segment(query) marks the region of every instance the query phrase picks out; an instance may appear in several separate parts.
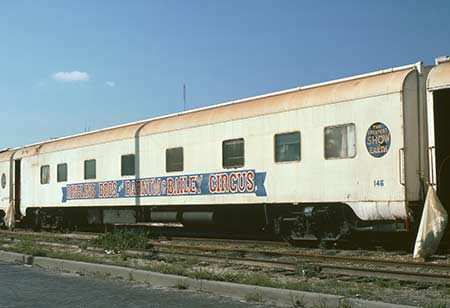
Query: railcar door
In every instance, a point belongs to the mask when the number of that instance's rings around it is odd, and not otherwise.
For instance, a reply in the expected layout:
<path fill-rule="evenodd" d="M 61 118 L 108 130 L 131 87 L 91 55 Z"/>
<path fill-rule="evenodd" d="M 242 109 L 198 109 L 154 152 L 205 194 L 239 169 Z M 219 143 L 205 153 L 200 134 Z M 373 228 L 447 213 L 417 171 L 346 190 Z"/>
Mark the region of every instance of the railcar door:
<path fill-rule="evenodd" d="M 428 78 L 427 87 L 427 104 L 429 153 L 429 182 L 437 191 L 438 197 L 445 208 L 450 211 L 450 58 L 446 58 L 437 60 L 437 64 L 431 71 Z"/>

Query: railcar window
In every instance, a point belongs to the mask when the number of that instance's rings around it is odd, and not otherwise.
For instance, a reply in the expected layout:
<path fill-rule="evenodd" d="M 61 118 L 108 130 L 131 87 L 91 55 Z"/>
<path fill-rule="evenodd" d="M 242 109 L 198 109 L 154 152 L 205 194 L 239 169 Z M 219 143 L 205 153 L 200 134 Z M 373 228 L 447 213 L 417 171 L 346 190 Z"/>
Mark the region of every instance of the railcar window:
<path fill-rule="evenodd" d="M 300 132 L 293 132 L 289 133 L 275 134 L 275 162 L 285 162 L 300 161 L 301 157 L 301 151 Z"/>
<path fill-rule="evenodd" d="M 6 175 L 4 172 L 1 177 L 1 185 L 2 189 L 5 189 L 6 185 Z"/>
<path fill-rule="evenodd" d="M 183 171 L 184 167 L 183 147 L 178 147 L 176 148 L 166 149 L 166 172 L 170 172 Z"/>
<path fill-rule="evenodd" d="M 96 177 L 96 160 L 94 159 L 90 160 L 88 160 L 84 161 L 84 178 L 87 179 L 95 179 Z"/>
<path fill-rule="evenodd" d="M 121 174 L 122 176 L 126 176 L 135 175 L 135 155 L 133 154 L 129 154 L 131 155 L 123 155 L 121 158 Z"/>
<path fill-rule="evenodd" d="M 68 171 L 67 170 L 67 163 L 62 163 L 64 164 L 58 164 L 57 167 L 57 182 L 66 182 L 67 180 L 67 175 Z"/>
<path fill-rule="evenodd" d="M 345 124 L 343 125 L 325 127 L 324 134 L 324 154 L 326 159 L 332 159 L 351 158 L 355 157 L 356 153 L 356 143 L 355 124 Z"/>
<path fill-rule="evenodd" d="M 222 158 L 223 168 L 238 168 L 244 166 L 244 141 L 243 137 L 238 139 L 234 139 L 228 140 L 223 141 L 222 146 Z"/>
<path fill-rule="evenodd" d="M 49 184 L 50 180 L 50 166 L 48 165 L 43 165 L 45 166 L 41 166 L 40 179 L 40 183 L 43 184 Z"/>

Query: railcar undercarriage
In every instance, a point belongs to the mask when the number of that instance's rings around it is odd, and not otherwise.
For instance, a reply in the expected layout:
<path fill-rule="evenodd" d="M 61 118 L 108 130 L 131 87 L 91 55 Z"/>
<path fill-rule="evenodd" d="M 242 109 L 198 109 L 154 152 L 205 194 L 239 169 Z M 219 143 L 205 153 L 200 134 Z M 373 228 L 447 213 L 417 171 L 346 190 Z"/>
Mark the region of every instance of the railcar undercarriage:
<path fill-rule="evenodd" d="M 305 205 L 289 211 L 274 219 L 274 229 L 275 233 L 281 236 L 285 240 L 294 244 L 299 241 L 311 240 L 320 241 L 337 241 L 350 235 L 350 225 L 353 224 L 356 217 L 352 217 L 351 213 L 342 205 L 338 204 L 332 204 L 330 205 Z"/>
<path fill-rule="evenodd" d="M 70 230 L 108 230 L 114 225 L 140 225 L 148 223 L 171 224 L 178 224 L 183 226 L 185 230 L 196 230 L 218 232 L 240 235 L 256 234 L 263 236 L 278 237 L 294 245 L 310 242 L 332 243 L 350 239 L 357 233 L 365 233 L 394 232 L 402 229 L 398 222 L 367 222 L 359 220 L 350 207 L 342 203 L 328 203 L 326 204 L 287 204 L 192 206 L 175 206 L 169 208 L 165 206 L 119 207 L 84 207 L 62 208 L 51 207 L 45 208 L 29 208 L 21 224 L 36 230 L 45 229 Z"/>
<path fill-rule="evenodd" d="M 4 220 L 5 214 L 3 211 L 0 211 L 0 227 L 3 227 L 5 224 Z"/>

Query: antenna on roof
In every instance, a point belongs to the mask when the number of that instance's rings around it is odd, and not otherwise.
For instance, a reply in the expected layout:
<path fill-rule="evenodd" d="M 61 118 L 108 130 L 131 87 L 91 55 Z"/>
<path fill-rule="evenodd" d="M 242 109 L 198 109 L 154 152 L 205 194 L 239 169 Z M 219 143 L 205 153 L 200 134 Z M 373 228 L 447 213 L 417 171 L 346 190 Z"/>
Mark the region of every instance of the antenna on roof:
<path fill-rule="evenodd" d="M 92 127 L 88 120 L 85 120 L 84 132 L 86 133 L 92 130 Z"/>
<path fill-rule="evenodd" d="M 183 83 L 183 111 L 186 111 L 186 85 L 187 84 Z"/>

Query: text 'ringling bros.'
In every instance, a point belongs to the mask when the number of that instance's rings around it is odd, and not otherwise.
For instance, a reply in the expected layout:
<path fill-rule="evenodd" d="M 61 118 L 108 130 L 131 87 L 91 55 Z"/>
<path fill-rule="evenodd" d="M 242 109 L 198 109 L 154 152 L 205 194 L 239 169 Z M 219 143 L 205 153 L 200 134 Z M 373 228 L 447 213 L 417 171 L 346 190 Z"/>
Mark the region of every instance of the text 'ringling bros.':
<path fill-rule="evenodd" d="M 169 176 L 135 179 L 126 179 L 96 182 L 69 184 L 62 188 L 62 202 L 66 202 L 72 200 L 95 199 L 134 198 L 135 197 L 161 197 L 184 196 L 206 195 L 223 194 L 254 194 L 259 197 L 263 197 L 267 195 L 264 185 L 266 172 L 257 172 L 254 170 L 238 170 L 234 171 L 185 175 Z"/>

